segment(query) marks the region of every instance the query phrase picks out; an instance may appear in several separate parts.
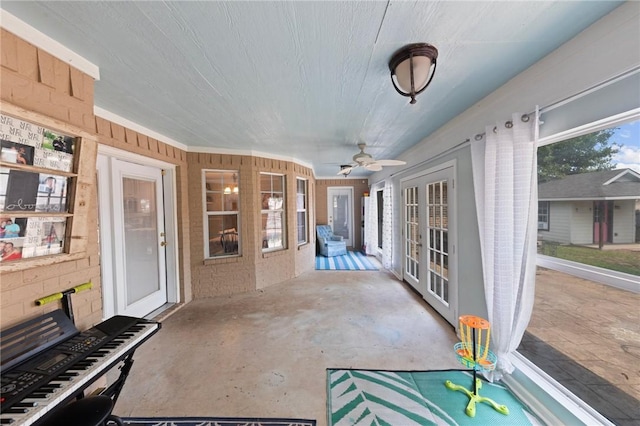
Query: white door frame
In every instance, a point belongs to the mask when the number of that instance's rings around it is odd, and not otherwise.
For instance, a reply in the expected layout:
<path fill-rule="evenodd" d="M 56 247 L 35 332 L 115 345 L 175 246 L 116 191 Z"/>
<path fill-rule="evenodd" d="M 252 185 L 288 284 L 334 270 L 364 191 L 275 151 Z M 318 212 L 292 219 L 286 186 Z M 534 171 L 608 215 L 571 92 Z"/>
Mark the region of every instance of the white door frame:
<path fill-rule="evenodd" d="M 459 286 L 457 268 L 457 234 L 456 230 L 457 218 L 455 178 L 457 161 L 452 160 L 421 172 L 401 179 L 400 183 L 402 195 L 402 209 L 403 214 L 402 221 L 402 279 L 409 283 L 422 295 L 425 300 L 449 322 L 457 328 L 458 306 L 458 296 Z M 449 307 L 445 306 L 431 294 L 428 288 L 428 274 L 427 267 L 428 239 L 424 225 L 427 216 L 426 201 L 426 184 L 442 180 L 442 176 L 449 176 L 451 181 L 448 187 L 448 247 Z M 405 187 L 413 186 L 418 183 L 420 234 L 422 235 L 419 260 L 419 283 L 405 272 L 406 240 L 404 211 L 406 202 L 404 198 L 404 191 Z"/>
<path fill-rule="evenodd" d="M 100 191 L 100 186 L 110 181 L 109 162 L 108 157 L 152 167 L 161 168 L 165 171 L 163 182 L 164 211 L 166 240 L 169 244 L 165 247 L 166 256 L 167 303 L 176 303 L 180 302 L 177 238 L 178 234 L 177 220 L 176 187 L 176 165 L 100 144 L 98 144 L 98 152 L 97 173 L 99 206 L 108 205 L 115 201 L 110 198 L 110 191 Z M 99 209 L 98 214 L 99 220 L 102 294 L 103 300 L 103 319 L 107 319 L 115 315 L 116 302 L 115 297 L 115 285 L 109 285 L 114 282 L 113 263 L 113 226 L 104 209 Z"/>
<path fill-rule="evenodd" d="M 346 245 L 353 248 L 354 242 L 354 189 L 355 188 L 346 186 L 333 186 L 331 187 L 327 187 L 327 217 L 328 223 L 333 230 L 333 222 L 332 215 L 333 217 L 332 198 L 332 191 L 340 192 L 343 191 L 347 192 L 350 201 L 348 219 L 348 223 L 349 235 L 348 239 L 345 239 Z"/>

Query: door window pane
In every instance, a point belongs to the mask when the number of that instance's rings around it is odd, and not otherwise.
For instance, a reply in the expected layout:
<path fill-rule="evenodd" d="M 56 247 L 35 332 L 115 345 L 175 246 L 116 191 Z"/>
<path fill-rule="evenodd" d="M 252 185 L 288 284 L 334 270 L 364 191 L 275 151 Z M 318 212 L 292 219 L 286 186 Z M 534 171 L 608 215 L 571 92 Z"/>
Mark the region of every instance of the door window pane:
<path fill-rule="evenodd" d="M 122 182 L 123 190 L 125 253 L 127 289 L 127 305 L 131 304 L 158 290 L 160 286 L 158 276 L 159 266 L 158 249 L 159 251 L 157 215 L 156 182 L 124 177 Z"/>

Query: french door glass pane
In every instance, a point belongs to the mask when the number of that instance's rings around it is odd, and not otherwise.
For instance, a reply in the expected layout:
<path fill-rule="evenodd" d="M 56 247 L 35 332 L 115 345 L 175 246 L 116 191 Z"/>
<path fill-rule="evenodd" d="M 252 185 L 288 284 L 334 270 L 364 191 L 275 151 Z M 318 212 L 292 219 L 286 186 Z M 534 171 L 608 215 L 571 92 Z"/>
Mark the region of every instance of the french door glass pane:
<path fill-rule="evenodd" d="M 428 267 L 429 273 L 429 291 L 446 305 L 448 305 L 449 299 L 448 264 L 448 234 L 447 181 L 441 181 L 432 183 L 427 185 L 427 197 L 428 203 L 427 207 L 429 214 L 427 220 L 427 225 L 429 242 L 427 246 L 429 251 L 428 257 L 429 261 Z"/>

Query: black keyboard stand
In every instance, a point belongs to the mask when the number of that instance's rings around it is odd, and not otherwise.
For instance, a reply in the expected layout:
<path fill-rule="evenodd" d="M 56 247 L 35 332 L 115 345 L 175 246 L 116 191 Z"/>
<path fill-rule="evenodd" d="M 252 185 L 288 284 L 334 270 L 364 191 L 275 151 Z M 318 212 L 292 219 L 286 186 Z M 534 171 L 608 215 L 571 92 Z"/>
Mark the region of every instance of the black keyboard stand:
<path fill-rule="evenodd" d="M 120 374 L 117 380 L 101 393 L 100 395 L 105 395 L 111 398 L 113 402 L 114 406 L 121 391 L 129 374 L 132 367 L 134 361 L 133 356 L 135 351 L 132 351 L 123 361 L 123 365 L 119 367 L 120 369 Z"/>

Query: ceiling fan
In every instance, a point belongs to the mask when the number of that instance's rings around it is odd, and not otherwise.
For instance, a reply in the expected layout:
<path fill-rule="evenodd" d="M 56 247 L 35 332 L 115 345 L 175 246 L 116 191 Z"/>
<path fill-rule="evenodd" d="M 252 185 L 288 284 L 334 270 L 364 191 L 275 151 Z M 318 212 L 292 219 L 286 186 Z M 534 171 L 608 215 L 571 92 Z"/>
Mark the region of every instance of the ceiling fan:
<path fill-rule="evenodd" d="M 341 165 L 341 170 L 336 174 L 347 176 L 354 168 L 361 167 L 371 171 L 378 171 L 382 170 L 383 166 L 397 166 L 406 164 L 406 162 L 401 160 L 394 160 L 386 159 L 376 160 L 369 154 L 364 152 L 366 145 L 365 143 L 359 143 L 358 147 L 361 151 L 353 156 L 353 162 L 348 165 Z"/>

